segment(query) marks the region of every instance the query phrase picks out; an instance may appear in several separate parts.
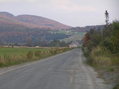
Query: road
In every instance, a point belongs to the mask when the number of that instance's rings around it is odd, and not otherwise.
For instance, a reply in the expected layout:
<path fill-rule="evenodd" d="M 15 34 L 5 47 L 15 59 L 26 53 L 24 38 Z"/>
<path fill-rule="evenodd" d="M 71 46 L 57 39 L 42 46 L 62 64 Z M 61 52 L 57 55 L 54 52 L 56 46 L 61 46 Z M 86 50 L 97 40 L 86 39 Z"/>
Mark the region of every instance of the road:
<path fill-rule="evenodd" d="M 35 62 L 27 64 L 24 66 L 20 66 L 16 68 L 12 68 L 7 70 L 2 70 L 2 73 L 0 70 L 0 89 L 110 89 L 110 86 L 107 84 L 101 79 L 97 77 L 97 73 L 89 66 L 85 63 L 85 58 L 82 54 L 82 51 L 79 49 L 73 49 L 73 50 L 54 56 Z"/>

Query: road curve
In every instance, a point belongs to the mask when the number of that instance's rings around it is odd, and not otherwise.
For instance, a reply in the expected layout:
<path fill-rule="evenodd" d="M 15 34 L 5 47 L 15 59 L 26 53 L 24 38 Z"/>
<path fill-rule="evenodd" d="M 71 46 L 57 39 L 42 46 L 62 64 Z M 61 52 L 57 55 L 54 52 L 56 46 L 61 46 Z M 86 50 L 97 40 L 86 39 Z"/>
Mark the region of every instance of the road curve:
<path fill-rule="evenodd" d="M 97 78 L 97 73 L 89 66 L 85 64 L 85 58 L 82 54 L 82 51 L 79 49 L 74 49 L 72 50 L 67 52 L 42 60 L 23 66 L 18 67 L 15 69 L 3 70 L 2 73 L 0 71 L 0 89 L 110 89 L 110 86 L 107 84 L 101 79 Z"/>

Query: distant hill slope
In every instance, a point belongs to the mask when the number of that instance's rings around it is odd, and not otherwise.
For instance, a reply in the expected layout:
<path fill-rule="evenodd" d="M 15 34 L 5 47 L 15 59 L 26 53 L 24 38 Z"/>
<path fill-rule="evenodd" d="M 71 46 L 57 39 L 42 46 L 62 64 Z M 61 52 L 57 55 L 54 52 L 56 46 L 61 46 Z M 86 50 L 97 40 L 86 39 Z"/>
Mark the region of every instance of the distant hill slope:
<path fill-rule="evenodd" d="M 0 12 L 0 45 L 9 44 L 19 44 L 17 45 L 31 44 L 40 45 L 38 44 L 45 46 L 50 42 L 54 40 L 59 40 L 67 42 L 76 41 L 77 41 L 81 40 L 84 34 L 85 33 L 91 29 L 95 29 L 94 28 L 98 30 L 99 28 L 103 28 L 105 26 L 101 25 L 94 26 L 78 27 L 74 27 L 68 26 L 53 20 L 46 18 L 38 16 L 30 15 L 21 15 L 15 16 L 7 12 Z"/>
<path fill-rule="evenodd" d="M 10 13 L 6 12 L 0 12 L 0 26 L 3 25 L 7 26 L 6 27 L 10 25 L 13 25 L 11 26 L 16 27 L 16 24 L 18 26 L 22 26 L 30 28 L 39 28 L 42 29 L 40 28 L 49 29 L 57 29 L 55 30 L 60 29 L 67 29 L 71 28 L 71 27 L 58 22 L 50 19 L 39 16 L 31 15 L 21 15 L 15 16 Z"/>
<path fill-rule="evenodd" d="M 67 38 L 61 39 L 61 41 L 63 41 L 67 43 L 75 41 L 81 41 L 85 33 L 86 32 L 81 32 L 80 34 L 76 34 L 71 36 Z"/>
<path fill-rule="evenodd" d="M 7 12 L 0 12 L 0 45 L 16 44 L 21 45 L 27 44 L 29 45 L 31 44 L 36 45 L 40 45 L 38 44 L 45 46 L 51 41 L 55 39 L 55 40 L 62 39 L 69 37 L 69 35 L 67 35 L 59 33 L 52 33 L 52 32 L 63 29 L 68 29 L 72 27 L 68 26 L 67 26 L 56 21 L 48 19 L 43 17 L 30 15 L 23 15 L 15 16 Z"/>
<path fill-rule="evenodd" d="M 66 30 L 62 30 L 62 32 L 60 30 L 60 33 L 66 33 L 64 34 L 70 35 L 70 37 L 62 39 L 61 40 L 61 41 L 68 42 L 77 41 L 81 41 L 83 38 L 84 34 L 92 29 L 95 30 L 93 29 L 98 30 L 105 28 L 104 27 L 104 25 L 95 25 L 93 26 L 78 27 L 74 27 Z"/>
<path fill-rule="evenodd" d="M 69 30 L 77 32 L 86 32 L 92 30 L 90 29 L 98 30 L 103 29 L 105 25 L 94 25 L 90 26 L 80 27 L 73 27 L 67 30 Z"/>
<path fill-rule="evenodd" d="M 40 28 L 44 28 L 57 29 L 66 29 L 71 27 L 69 26 L 67 26 L 63 24 L 53 20 L 42 17 L 38 16 L 28 15 L 20 15 L 16 17 L 18 20 L 26 23 L 36 25 L 36 27 Z"/>

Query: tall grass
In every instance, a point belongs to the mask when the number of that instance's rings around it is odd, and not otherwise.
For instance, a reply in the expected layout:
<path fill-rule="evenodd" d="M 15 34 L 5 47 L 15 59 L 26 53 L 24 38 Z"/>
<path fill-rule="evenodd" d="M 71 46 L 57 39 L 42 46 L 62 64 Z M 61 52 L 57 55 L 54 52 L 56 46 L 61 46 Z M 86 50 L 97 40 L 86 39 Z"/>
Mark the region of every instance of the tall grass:
<path fill-rule="evenodd" d="M 92 49 L 91 52 L 87 51 L 86 52 L 86 48 L 84 52 L 86 56 L 87 56 L 89 60 L 87 61 L 89 62 L 93 65 L 98 66 L 106 66 L 119 65 L 119 54 L 113 54 L 106 48 L 101 46 L 97 46 L 97 47 Z"/>
<path fill-rule="evenodd" d="M 91 53 L 90 57 L 91 55 L 93 65 L 101 65 L 105 66 L 110 65 L 112 64 L 111 60 L 110 55 L 111 54 L 106 48 L 98 46 L 99 47 L 94 48 L 91 52 Z"/>

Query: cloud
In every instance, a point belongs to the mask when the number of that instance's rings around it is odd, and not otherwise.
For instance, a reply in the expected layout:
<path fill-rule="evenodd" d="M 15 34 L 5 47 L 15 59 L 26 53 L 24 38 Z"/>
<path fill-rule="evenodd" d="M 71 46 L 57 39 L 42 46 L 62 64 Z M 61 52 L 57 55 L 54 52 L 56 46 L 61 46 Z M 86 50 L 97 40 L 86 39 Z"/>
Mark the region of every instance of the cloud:
<path fill-rule="evenodd" d="M 5 3 L 12 2 L 10 3 L 19 2 L 35 2 L 39 0 L 0 0 L 0 3 Z"/>
<path fill-rule="evenodd" d="M 85 6 L 78 3 L 78 4 L 74 1 L 76 0 L 0 0 L 0 3 L 24 3 L 32 5 L 35 5 L 41 7 L 42 6 L 43 8 L 43 5 L 45 9 L 46 8 L 52 7 L 54 9 L 61 10 L 69 12 L 78 11 L 95 11 L 95 8 L 90 6 L 85 5 L 87 6 Z"/>
<path fill-rule="evenodd" d="M 79 4 L 78 4 L 73 0 L 51 0 L 51 1 L 54 6 L 55 7 L 56 7 L 61 10 L 69 11 L 73 12 L 71 11 L 95 11 L 95 8 L 90 6 L 86 6 Z"/>
<path fill-rule="evenodd" d="M 0 3 L 12 2 L 18 1 L 16 0 L 0 0 Z"/>

